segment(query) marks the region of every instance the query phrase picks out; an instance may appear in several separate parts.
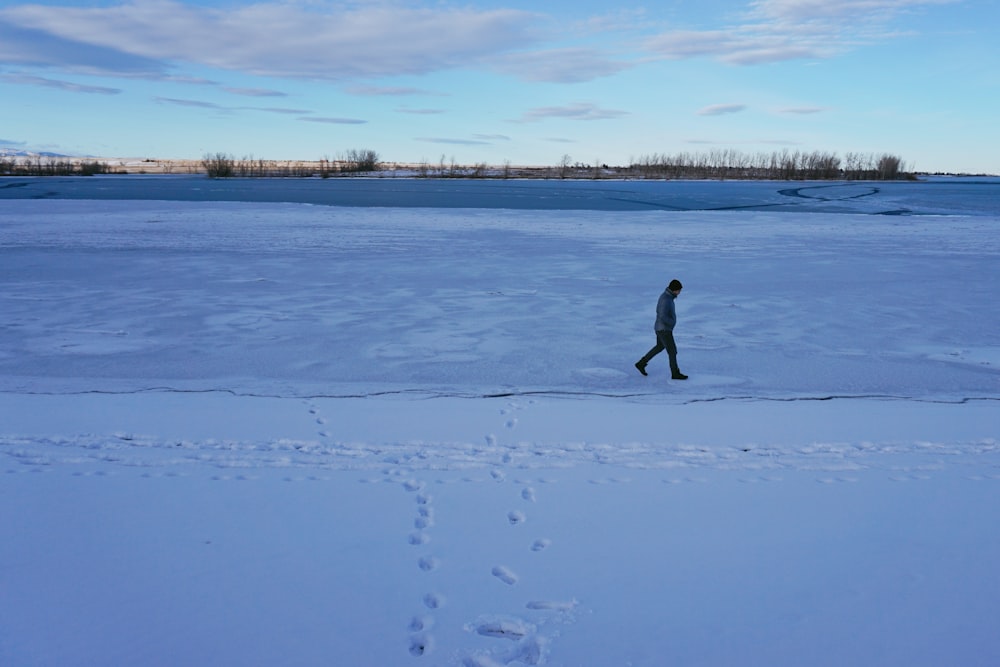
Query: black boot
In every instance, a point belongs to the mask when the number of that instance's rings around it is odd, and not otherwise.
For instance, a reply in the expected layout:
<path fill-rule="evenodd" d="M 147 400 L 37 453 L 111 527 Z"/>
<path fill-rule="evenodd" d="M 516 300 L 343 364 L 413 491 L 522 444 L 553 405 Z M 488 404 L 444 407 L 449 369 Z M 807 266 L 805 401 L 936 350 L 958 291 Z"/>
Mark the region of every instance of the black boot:
<path fill-rule="evenodd" d="M 688 376 L 684 374 L 679 371 L 672 373 L 672 379 L 677 380 L 684 380 L 688 379 Z"/>
<path fill-rule="evenodd" d="M 644 376 L 648 375 L 645 369 L 646 365 L 643 361 L 639 360 L 641 361 L 635 363 L 635 366 L 640 373 Z"/>

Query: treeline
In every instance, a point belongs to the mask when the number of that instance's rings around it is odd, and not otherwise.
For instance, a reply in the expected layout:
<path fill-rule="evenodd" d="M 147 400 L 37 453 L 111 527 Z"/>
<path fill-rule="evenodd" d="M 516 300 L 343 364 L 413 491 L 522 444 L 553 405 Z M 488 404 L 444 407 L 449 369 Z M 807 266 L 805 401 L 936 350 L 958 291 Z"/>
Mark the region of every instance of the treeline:
<path fill-rule="evenodd" d="M 574 163 L 567 154 L 553 167 L 513 167 L 509 161 L 496 168 L 481 162 L 470 166 L 457 164 L 453 158 L 447 163 L 443 155 L 438 164 L 403 165 L 383 163 L 377 151 L 353 148 L 338 156 L 317 161 L 283 161 L 259 159 L 249 156 L 238 158 L 223 152 L 207 154 L 200 161 L 144 161 L 138 173 L 154 168 L 163 173 L 170 173 L 176 168 L 192 173 L 203 172 L 212 178 L 249 177 L 272 177 L 325 178 L 377 172 L 421 178 L 550 179 L 680 179 L 726 180 L 896 180 L 917 178 L 897 155 L 848 153 L 842 158 L 834 153 L 781 150 L 769 153 L 746 153 L 736 150 L 653 154 L 635 159 L 627 166 Z M 0 158 L 0 175 L 19 176 L 61 176 L 129 173 L 122 164 L 114 167 L 106 162 L 40 156 Z"/>
<path fill-rule="evenodd" d="M 887 154 L 847 153 L 842 160 L 837 154 L 818 151 L 808 152 L 783 150 L 770 153 L 749 154 L 736 150 L 716 150 L 702 153 L 654 154 L 633 161 L 630 168 L 636 176 L 644 178 L 764 180 L 896 180 L 914 177 L 906 171 L 905 163 L 898 156 Z"/>
<path fill-rule="evenodd" d="M 221 152 L 205 155 L 202 160 L 202 167 L 207 175 L 211 178 L 248 177 L 318 177 L 327 178 L 333 176 L 373 172 L 379 169 L 381 162 L 377 151 L 353 149 L 334 159 L 325 158 L 315 162 L 263 160 L 248 156 L 237 158 L 230 154 Z"/>
<path fill-rule="evenodd" d="M 106 163 L 98 161 L 85 161 L 50 158 L 37 156 L 32 158 L 19 160 L 12 158 L 0 159 L 0 175 L 19 176 L 87 176 L 112 173 L 112 168 Z"/>

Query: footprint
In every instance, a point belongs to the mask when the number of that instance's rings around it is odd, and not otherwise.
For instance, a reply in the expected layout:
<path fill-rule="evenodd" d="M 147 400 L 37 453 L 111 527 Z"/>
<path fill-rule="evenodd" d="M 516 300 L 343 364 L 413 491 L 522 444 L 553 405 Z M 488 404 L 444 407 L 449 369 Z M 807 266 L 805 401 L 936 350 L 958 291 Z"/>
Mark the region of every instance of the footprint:
<path fill-rule="evenodd" d="M 413 492 L 422 491 L 424 487 L 424 483 L 417 480 L 410 479 L 404 482 L 403 485 L 405 490 L 409 492 Z"/>
<path fill-rule="evenodd" d="M 519 421 L 515 418 L 514 418 L 507 420 L 505 423 L 506 428 L 510 429 L 514 429 L 517 425 Z"/>
<path fill-rule="evenodd" d="M 492 570 L 492 574 L 501 581 L 509 585 L 513 585 L 517 583 L 520 578 L 508 568 L 504 566 L 495 566 Z"/>
<path fill-rule="evenodd" d="M 544 663 L 548 652 L 548 639 L 537 635 L 530 635 L 521 640 L 515 648 L 503 659 L 507 664 L 517 661 L 529 665 L 538 665 Z"/>
<path fill-rule="evenodd" d="M 496 661 L 487 655 L 477 655 L 473 656 L 469 656 L 463 660 L 463 667 L 504 667 L 504 665 Z"/>
<path fill-rule="evenodd" d="M 420 633 L 411 637 L 409 652 L 415 657 L 419 657 L 424 655 L 431 650 L 433 643 L 433 639 L 428 635 Z"/>
<path fill-rule="evenodd" d="M 423 532 L 415 532 L 410 535 L 408 539 L 409 544 L 414 545 L 424 545 L 430 542 L 430 536 Z"/>
<path fill-rule="evenodd" d="M 491 470 L 490 474 L 492 478 L 496 481 L 500 482 L 505 481 L 506 477 L 505 473 L 501 470 Z"/>
<path fill-rule="evenodd" d="M 534 488 L 530 487 L 527 487 L 521 490 L 521 497 L 526 501 L 534 503 L 536 500 L 536 493 Z"/>
<path fill-rule="evenodd" d="M 508 520 L 511 525 L 518 525 L 526 521 L 526 517 L 524 513 L 517 510 L 512 510 L 507 515 Z"/>
<path fill-rule="evenodd" d="M 413 616 L 409 625 L 409 629 L 414 632 L 419 632 L 427 630 L 433 627 L 433 618 L 430 616 L 425 615 L 421 616 Z"/>
<path fill-rule="evenodd" d="M 526 608 L 534 610 L 567 611 L 574 610 L 579 603 L 575 600 L 569 601 L 530 601 L 526 604 Z"/>
<path fill-rule="evenodd" d="M 542 538 L 536 540 L 532 543 L 531 550 L 536 552 L 546 550 L 551 544 L 551 540 L 546 538 Z"/>
<path fill-rule="evenodd" d="M 436 557 L 430 556 L 423 556 L 418 561 L 418 565 L 420 569 L 426 572 L 432 571 L 438 568 L 441 562 Z"/>
<path fill-rule="evenodd" d="M 519 641 L 534 631 L 534 627 L 527 623 L 519 619 L 496 619 L 487 621 L 481 622 L 474 628 L 476 633 L 483 636 Z"/>
<path fill-rule="evenodd" d="M 445 599 L 440 593 L 428 593 L 423 597 L 423 602 L 426 607 L 430 609 L 438 609 L 444 606 Z"/>

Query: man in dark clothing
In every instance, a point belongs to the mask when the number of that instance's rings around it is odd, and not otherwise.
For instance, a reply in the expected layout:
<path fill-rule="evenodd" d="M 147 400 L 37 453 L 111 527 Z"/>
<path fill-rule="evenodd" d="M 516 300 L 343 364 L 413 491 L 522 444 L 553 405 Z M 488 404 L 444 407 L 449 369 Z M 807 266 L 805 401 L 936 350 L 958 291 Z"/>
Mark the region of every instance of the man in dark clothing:
<path fill-rule="evenodd" d="M 672 378 L 676 380 L 685 380 L 688 376 L 681 373 L 677 361 L 677 350 L 673 335 L 673 330 L 676 323 L 675 299 L 680 293 L 683 287 L 679 280 L 673 279 L 659 299 L 657 305 L 657 314 L 654 328 L 657 340 L 656 345 L 642 358 L 634 365 L 643 376 L 647 376 L 646 366 L 649 361 L 663 350 L 667 350 Z"/>

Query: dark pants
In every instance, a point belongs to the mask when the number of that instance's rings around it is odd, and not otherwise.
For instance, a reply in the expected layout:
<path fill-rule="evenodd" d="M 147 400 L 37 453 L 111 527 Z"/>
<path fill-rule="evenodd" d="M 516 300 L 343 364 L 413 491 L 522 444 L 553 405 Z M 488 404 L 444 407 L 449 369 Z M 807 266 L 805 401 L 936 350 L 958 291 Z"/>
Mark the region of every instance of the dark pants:
<path fill-rule="evenodd" d="M 641 359 L 639 363 L 644 366 L 654 357 L 661 352 L 666 350 L 668 354 L 670 367 L 672 375 L 680 374 L 680 370 L 677 362 L 677 348 L 671 331 L 656 331 L 657 344 Z"/>

